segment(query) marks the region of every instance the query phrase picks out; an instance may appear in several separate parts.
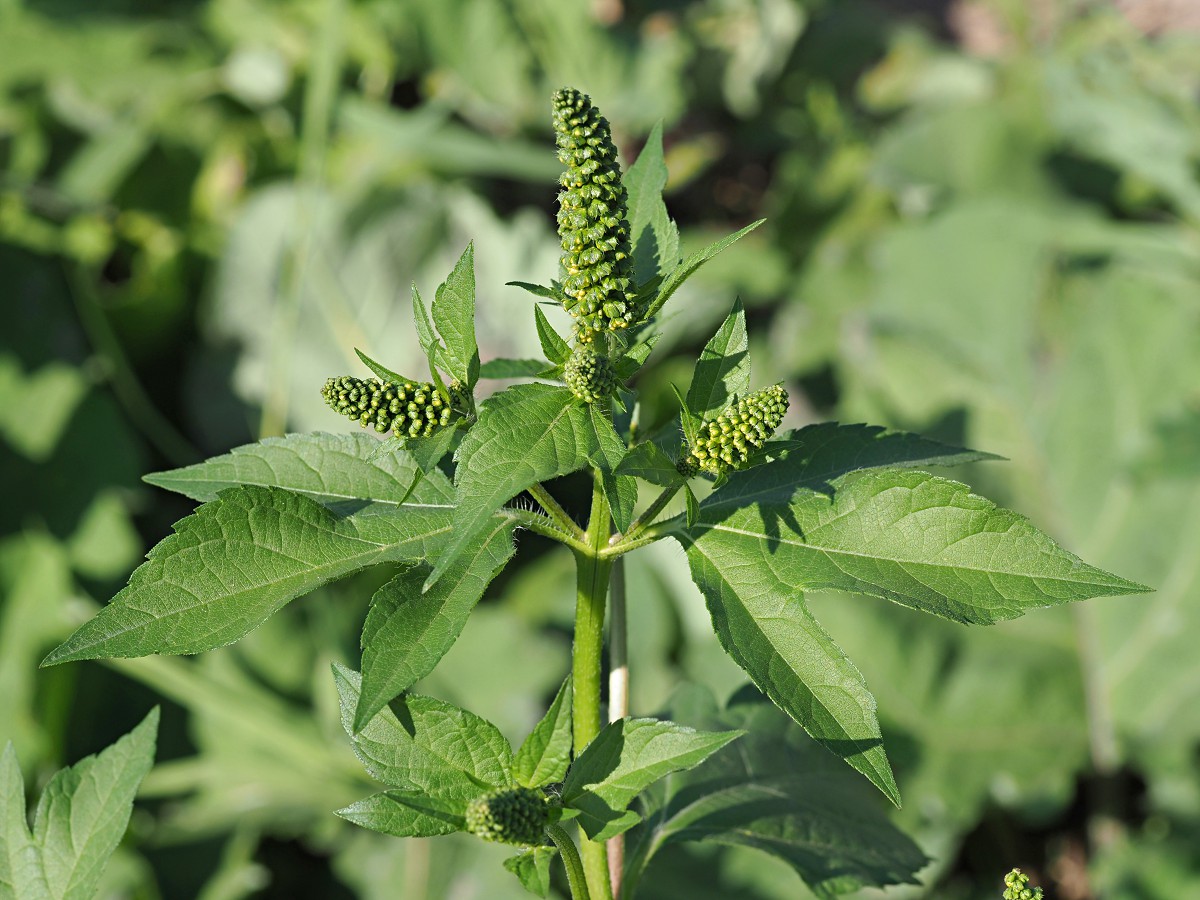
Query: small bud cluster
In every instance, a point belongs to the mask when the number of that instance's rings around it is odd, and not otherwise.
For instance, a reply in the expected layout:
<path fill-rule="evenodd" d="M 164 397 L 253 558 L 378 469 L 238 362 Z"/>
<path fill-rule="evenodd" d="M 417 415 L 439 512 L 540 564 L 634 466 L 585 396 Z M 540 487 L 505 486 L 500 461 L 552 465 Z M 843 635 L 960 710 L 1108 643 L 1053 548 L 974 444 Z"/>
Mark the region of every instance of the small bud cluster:
<path fill-rule="evenodd" d="M 616 376 L 608 356 L 598 353 L 591 344 L 579 344 L 564 367 L 564 381 L 576 397 L 589 404 L 610 396 L 616 388 Z"/>
<path fill-rule="evenodd" d="M 1003 878 L 1006 888 L 1003 894 L 1003 900 L 1043 900 L 1044 893 L 1041 887 L 1028 888 L 1029 877 L 1015 868 Z"/>
<path fill-rule="evenodd" d="M 563 253 L 565 308 L 576 320 L 577 340 L 586 343 L 592 341 L 598 332 L 626 328 L 638 321 L 638 312 L 633 307 L 631 247 L 627 213 L 627 198 L 609 126 L 586 94 L 565 87 L 553 96 L 553 122 L 560 161 L 567 167 L 560 180 L 558 227 Z"/>
<path fill-rule="evenodd" d="M 450 424 L 454 411 L 454 399 L 450 401 L 431 383 L 401 382 L 381 382 L 375 379 L 360 379 L 349 376 L 328 379 L 322 390 L 322 395 L 329 406 L 337 412 L 357 421 L 364 427 L 371 426 L 380 434 L 392 431 L 396 436 L 412 438 L 428 437 L 437 429 Z M 456 382 L 450 386 L 451 397 L 463 400 L 461 386 Z"/>
<path fill-rule="evenodd" d="M 514 789 L 501 789 L 473 799 L 468 806 L 465 818 L 468 831 L 487 841 L 526 845 L 538 845 L 544 843 L 544 830 L 548 822 L 548 806 L 541 792 L 527 788 L 519 787 Z"/>
<path fill-rule="evenodd" d="M 677 467 L 682 474 L 689 476 L 700 470 L 716 475 L 745 467 L 752 453 L 762 448 L 780 425 L 788 407 L 788 395 L 782 385 L 775 385 L 737 400 L 712 420 L 702 423 L 693 445 L 686 447 Z"/>

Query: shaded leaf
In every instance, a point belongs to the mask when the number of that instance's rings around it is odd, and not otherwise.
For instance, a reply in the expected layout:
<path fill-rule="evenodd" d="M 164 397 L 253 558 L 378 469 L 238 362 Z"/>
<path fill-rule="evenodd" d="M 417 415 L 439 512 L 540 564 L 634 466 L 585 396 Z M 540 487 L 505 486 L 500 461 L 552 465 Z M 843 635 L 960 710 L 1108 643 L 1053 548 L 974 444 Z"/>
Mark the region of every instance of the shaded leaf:
<path fill-rule="evenodd" d="M 739 297 L 735 302 L 731 311 L 717 332 L 704 347 L 696 364 L 692 381 L 687 396 L 687 408 L 691 414 L 703 420 L 712 419 L 729 405 L 735 395 L 745 394 L 749 390 L 751 371 L 744 309 Z"/>
<path fill-rule="evenodd" d="M 615 471 L 619 474 L 636 477 L 660 486 L 669 487 L 682 484 L 685 480 L 676 468 L 675 464 L 662 449 L 652 442 L 647 441 L 632 448 L 624 457 Z"/>

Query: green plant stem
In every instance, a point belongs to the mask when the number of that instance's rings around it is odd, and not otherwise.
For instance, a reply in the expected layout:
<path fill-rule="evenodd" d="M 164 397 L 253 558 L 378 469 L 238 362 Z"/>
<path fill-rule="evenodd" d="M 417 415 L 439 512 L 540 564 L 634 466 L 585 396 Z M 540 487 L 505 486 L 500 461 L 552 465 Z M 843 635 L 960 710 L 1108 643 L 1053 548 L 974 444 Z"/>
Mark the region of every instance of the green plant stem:
<path fill-rule="evenodd" d="M 623 535 L 618 536 L 623 543 L 637 539 L 643 531 L 652 524 L 655 519 L 682 487 L 682 485 L 675 485 L 664 489 L 660 494 L 650 505 L 630 526 Z"/>
<path fill-rule="evenodd" d="M 615 559 L 631 551 L 655 542 L 679 530 L 684 521 L 684 517 L 680 515 L 654 525 L 644 528 L 639 536 L 633 539 L 627 538 L 605 548 L 600 554 L 603 559 Z"/>
<path fill-rule="evenodd" d="M 571 534 L 566 533 L 555 520 L 533 511 L 507 508 L 505 512 L 510 518 L 529 530 L 565 544 L 574 550 L 586 550 L 586 545 Z"/>
<path fill-rule="evenodd" d="M 576 549 L 577 593 L 575 628 L 572 658 L 573 710 L 573 749 L 577 758 L 601 730 L 601 700 L 603 625 L 612 561 L 600 556 L 610 537 L 610 510 L 599 475 L 595 474 L 591 511 L 583 549 Z M 588 885 L 593 895 L 601 900 L 611 900 L 612 894 L 604 843 L 586 840 L 582 842 L 581 854 Z"/>
<path fill-rule="evenodd" d="M 527 490 L 557 524 L 561 530 L 570 535 L 576 540 L 582 542 L 584 538 L 584 533 L 572 518 L 558 503 L 545 487 L 540 484 L 535 484 Z"/>
<path fill-rule="evenodd" d="M 558 850 L 566 868 L 572 900 L 591 900 L 579 853 L 574 843 L 570 837 L 560 825 L 555 824 L 546 827 L 546 833 Z"/>
<path fill-rule="evenodd" d="M 627 637 L 625 562 L 619 558 L 614 561 L 610 586 L 609 609 L 609 652 L 610 660 L 608 721 L 612 723 L 629 715 L 629 671 Z M 625 834 L 608 839 L 606 849 L 609 876 L 614 896 L 620 893 L 625 854 Z"/>

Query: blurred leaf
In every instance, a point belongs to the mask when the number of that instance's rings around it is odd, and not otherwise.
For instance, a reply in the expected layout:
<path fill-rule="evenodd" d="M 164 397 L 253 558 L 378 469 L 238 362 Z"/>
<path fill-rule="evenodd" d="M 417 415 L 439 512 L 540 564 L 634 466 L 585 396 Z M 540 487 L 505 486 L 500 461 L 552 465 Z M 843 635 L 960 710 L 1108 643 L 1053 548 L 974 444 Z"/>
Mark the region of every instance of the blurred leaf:
<path fill-rule="evenodd" d="M 33 373 L 25 376 L 17 359 L 9 354 L 1 354 L 0 359 L 0 432 L 14 448 L 30 459 L 40 462 L 48 458 L 61 439 L 78 405 L 87 393 L 87 384 L 79 370 L 64 364 L 55 362 L 48 363 Z"/>
<path fill-rule="evenodd" d="M 553 847 L 533 847 L 505 860 L 504 865 L 506 869 L 516 875 L 524 887 L 530 892 L 541 898 L 547 898 L 551 887 L 550 874 L 550 864 L 557 852 Z"/>

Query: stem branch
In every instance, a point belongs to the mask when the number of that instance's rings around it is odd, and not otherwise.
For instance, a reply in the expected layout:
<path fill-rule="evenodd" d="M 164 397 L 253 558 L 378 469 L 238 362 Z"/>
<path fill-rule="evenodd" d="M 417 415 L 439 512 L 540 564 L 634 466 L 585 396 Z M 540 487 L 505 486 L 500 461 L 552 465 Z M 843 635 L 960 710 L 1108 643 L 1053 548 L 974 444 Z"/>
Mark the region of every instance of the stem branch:
<path fill-rule="evenodd" d="M 542 484 L 536 484 L 527 489 L 530 494 L 563 531 L 576 540 L 582 542 L 585 536 L 583 532 L 572 518 L 561 506 Z"/>
<path fill-rule="evenodd" d="M 572 900 L 591 900 L 579 853 L 572 839 L 560 825 L 555 824 L 546 827 L 546 833 L 558 850 L 566 869 Z"/>

